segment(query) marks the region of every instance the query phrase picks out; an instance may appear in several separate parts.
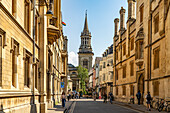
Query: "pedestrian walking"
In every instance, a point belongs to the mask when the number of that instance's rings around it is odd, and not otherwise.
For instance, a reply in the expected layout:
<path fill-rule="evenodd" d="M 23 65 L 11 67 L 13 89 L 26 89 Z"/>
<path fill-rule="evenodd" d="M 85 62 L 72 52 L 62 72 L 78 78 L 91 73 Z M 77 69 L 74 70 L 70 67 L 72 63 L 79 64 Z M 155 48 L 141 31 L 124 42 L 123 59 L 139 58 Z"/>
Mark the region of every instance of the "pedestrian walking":
<path fill-rule="evenodd" d="M 110 103 L 112 104 L 113 99 L 113 95 L 112 92 L 109 92 Z"/>
<path fill-rule="evenodd" d="M 147 105 L 147 110 L 151 111 L 151 107 L 150 109 L 152 98 L 150 94 L 150 92 L 147 92 L 149 93 L 145 96 Z"/>
<path fill-rule="evenodd" d="M 105 92 L 103 96 L 104 96 L 104 102 L 102 103 L 107 103 L 107 94 Z"/>
<path fill-rule="evenodd" d="M 138 105 L 140 105 L 140 101 L 141 97 L 140 89 L 137 94 L 136 95 L 136 96 L 138 100 Z"/>
<path fill-rule="evenodd" d="M 63 90 L 61 97 L 62 101 L 62 107 L 65 107 L 66 98 L 65 93 Z"/>

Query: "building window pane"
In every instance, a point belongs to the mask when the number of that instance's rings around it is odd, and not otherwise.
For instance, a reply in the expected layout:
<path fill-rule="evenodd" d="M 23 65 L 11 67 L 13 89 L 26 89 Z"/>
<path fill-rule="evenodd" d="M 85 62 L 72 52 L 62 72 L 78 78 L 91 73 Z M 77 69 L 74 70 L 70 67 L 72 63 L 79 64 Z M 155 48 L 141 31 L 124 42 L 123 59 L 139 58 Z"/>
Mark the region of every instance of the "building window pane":
<path fill-rule="evenodd" d="M 154 48 L 154 69 L 160 68 L 159 67 L 159 51 L 160 51 L 158 46 L 155 50 Z"/>
<path fill-rule="evenodd" d="M 17 0 L 12 0 L 12 14 L 15 18 L 17 14 L 16 15 L 17 11 Z"/>
<path fill-rule="evenodd" d="M 15 44 L 13 48 L 14 48 L 14 49 L 12 53 L 12 83 L 13 87 L 17 87 L 17 54 L 18 56 L 17 51 L 17 47 Z"/>
<path fill-rule="evenodd" d="M 157 14 L 154 18 L 154 33 L 157 33 L 159 30 L 159 14 Z"/>
<path fill-rule="evenodd" d="M 126 55 L 126 44 L 123 44 L 123 55 Z"/>
<path fill-rule="evenodd" d="M 123 66 L 123 78 L 126 78 L 126 66 L 127 65 Z"/>
<path fill-rule="evenodd" d="M 83 67 L 88 69 L 88 60 L 84 60 L 83 63 Z"/>
<path fill-rule="evenodd" d="M 134 96 L 134 86 L 132 85 L 130 85 L 130 95 L 133 96 Z"/>
<path fill-rule="evenodd" d="M 118 69 L 116 69 L 116 80 L 118 80 Z"/>
<path fill-rule="evenodd" d="M 134 64 L 133 60 L 130 64 L 130 76 L 133 76 L 134 74 Z"/>
<path fill-rule="evenodd" d="M 131 41 L 131 52 L 134 48 L 134 38 L 132 38 Z"/>
<path fill-rule="evenodd" d="M 30 62 L 30 57 L 28 56 L 26 56 L 25 63 L 25 68 L 24 73 L 25 71 L 24 81 L 24 85 L 28 87 L 29 87 L 29 74 L 30 66 L 29 68 Z"/>
<path fill-rule="evenodd" d="M 30 6 L 28 2 L 26 0 L 25 2 L 25 9 L 24 7 L 25 11 L 24 18 L 25 25 L 24 26 L 26 31 L 29 33 L 29 22 L 30 14 L 29 16 L 30 11 L 29 13 L 30 9 Z"/>
<path fill-rule="evenodd" d="M 144 11 L 144 6 L 143 3 L 140 7 L 140 22 L 143 22 L 143 17 L 144 13 L 143 15 Z"/>
<path fill-rule="evenodd" d="M 116 60 L 118 60 L 118 50 L 116 50 Z"/>

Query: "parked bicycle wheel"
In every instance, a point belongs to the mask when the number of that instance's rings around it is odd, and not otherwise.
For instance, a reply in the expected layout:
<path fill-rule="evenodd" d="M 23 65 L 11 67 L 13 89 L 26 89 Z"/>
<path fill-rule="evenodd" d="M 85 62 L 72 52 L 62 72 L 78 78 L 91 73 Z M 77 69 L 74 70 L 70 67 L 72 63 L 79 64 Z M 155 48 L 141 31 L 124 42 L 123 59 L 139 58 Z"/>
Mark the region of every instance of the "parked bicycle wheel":
<path fill-rule="evenodd" d="M 155 104 L 155 109 L 158 110 L 159 104 L 157 101 Z"/>
<path fill-rule="evenodd" d="M 161 112 L 162 111 L 164 106 L 162 105 L 161 104 L 158 108 L 158 111 Z"/>
<path fill-rule="evenodd" d="M 165 111 L 167 111 L 167 113 L 170 113 L 170 108 L 167 106 L 166 105 Z"/>

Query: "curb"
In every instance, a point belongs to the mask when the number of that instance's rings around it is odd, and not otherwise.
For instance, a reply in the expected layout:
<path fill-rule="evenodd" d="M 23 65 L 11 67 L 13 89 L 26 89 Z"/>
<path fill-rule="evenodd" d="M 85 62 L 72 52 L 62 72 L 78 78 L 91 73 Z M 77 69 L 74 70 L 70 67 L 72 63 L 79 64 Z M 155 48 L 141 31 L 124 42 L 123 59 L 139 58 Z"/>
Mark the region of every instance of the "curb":
<path fill-rule="evenodd" d="M 72 101 L 72 102 L 67 109 L 66 107 L 65 110 L 64 109 L 63 113 L 69 113 L 70 109 L 71 109 L 72 105 L 75 101 Z"/>
<path fill-rule="evenodd" d="M 132 107 L 128 105 L 124 105 L 117 103 L 113 103 L 113 104 L 125 107 L 125 108 L 129 108 L 129 109 L 133 110 L 144 113 L 148 113 L 146 111 L 140 110 Z"/>

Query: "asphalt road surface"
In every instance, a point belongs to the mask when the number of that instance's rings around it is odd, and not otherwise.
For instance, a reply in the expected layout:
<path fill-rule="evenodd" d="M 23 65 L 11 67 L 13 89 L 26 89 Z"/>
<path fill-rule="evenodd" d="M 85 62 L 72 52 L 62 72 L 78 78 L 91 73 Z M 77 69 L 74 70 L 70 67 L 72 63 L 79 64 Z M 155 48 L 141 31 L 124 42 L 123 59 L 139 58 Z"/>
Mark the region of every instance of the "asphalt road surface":
<path fill-rule="evenodd" d="M 107 104 L 102 102 L 102 100 L 100 101 L 95 101 L 95 102 L 91 99 L 79 99 L 77 100 L 76 100 L 75 104 L 73 109 L 74 109 L 73 113 L 140 113 L 137 111 L 135 111 L 131 109 L 117 105 L 108 103 Z"/>

